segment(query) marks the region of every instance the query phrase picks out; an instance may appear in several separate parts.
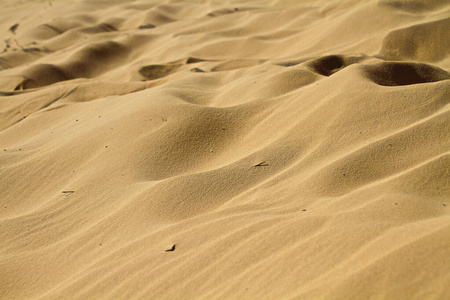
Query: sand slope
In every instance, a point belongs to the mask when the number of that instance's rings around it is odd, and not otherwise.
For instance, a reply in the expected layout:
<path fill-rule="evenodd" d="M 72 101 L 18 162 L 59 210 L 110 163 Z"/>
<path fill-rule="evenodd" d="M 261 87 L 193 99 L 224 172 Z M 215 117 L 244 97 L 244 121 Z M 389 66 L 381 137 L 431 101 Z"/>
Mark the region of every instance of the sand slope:
<path fill-rule="evenodd" d="M 445 0 L 296 1 L 280 0 L 248 1 L 86 1 L 2 1 L 0 27 L 0 136 L 0 299 L 450 299 L 450 267 L 450 7 Z M 165 252 L 166 247 L 175 244 L 175 251 Z"/>

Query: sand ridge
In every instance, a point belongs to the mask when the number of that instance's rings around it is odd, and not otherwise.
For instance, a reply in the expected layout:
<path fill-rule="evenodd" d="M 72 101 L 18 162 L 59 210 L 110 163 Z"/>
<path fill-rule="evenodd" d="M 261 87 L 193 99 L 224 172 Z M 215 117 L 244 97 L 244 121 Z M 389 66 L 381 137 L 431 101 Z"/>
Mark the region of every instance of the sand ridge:
<path fill-rule="evenodd" d="M 1 2 L 0 37 L 0 134 L 0 299 L 435 299 L 449 299 L 450 239 L 450 49 L 449 45 L 450 7 L 446 1 L 379 0 L 359 1 L 292 1 L 286 0 L 234 1 L 99 1 L 6 1 Z"/>

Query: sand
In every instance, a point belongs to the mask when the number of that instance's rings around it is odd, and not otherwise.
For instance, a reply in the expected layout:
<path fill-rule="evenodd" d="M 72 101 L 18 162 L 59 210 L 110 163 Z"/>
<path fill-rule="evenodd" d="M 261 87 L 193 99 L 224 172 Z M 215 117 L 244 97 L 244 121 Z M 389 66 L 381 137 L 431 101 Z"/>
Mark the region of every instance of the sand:
<path fill-rule="evenodd" d="M 450 299 L 450 6 L 447 0 L 332 0 L 151 1 L 99 0 L 2 0 L 0 10 L 0 299 Z"/>

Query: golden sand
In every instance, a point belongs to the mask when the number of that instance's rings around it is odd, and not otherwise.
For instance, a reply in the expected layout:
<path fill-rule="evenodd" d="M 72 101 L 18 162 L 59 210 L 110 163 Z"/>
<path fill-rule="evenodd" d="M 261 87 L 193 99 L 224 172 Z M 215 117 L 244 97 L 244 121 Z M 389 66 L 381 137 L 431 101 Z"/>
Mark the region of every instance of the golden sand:
<path fill-rule="evenodd" d="M 324 0 L 156 1 L 54 0 L 48 1 L 2 0 L 0 8 L 0 299 L 450 299 L 450 6 L 447 0 Z"/>

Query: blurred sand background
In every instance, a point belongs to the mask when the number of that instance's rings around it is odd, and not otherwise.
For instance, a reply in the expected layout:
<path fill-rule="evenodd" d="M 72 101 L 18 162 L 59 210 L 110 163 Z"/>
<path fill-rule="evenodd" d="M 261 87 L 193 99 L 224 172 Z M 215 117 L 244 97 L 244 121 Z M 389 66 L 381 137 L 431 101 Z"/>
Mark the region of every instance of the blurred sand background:
<path fill-rule="evenodd" d="M 450 299 L 450 6 L 447 0 L 319 0 L 163 1 L 145 0 L 129 1 L 65 0 L 37 1 L 2 0 L 0 8 L 0 299 Z"/>

